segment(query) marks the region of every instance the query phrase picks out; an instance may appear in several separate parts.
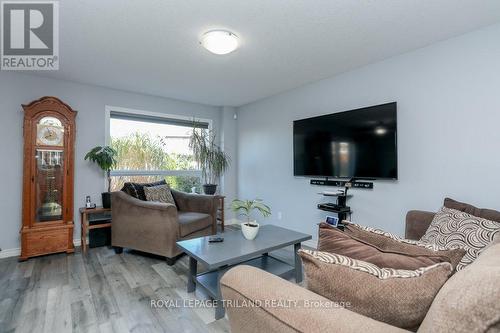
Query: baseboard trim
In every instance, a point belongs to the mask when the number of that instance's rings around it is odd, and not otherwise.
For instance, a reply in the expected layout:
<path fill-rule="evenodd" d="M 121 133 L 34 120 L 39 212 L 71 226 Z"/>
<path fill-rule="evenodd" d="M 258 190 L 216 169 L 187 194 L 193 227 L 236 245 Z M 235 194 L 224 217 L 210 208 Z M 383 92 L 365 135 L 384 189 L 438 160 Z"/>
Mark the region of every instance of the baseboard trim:
<path fill-rule="evenodd" d="M 317 240 L 313 239 L 309 239 L 311 240 L 308 240 L 304 242 L 302 242 L 302 245 L 315 249 L 317 249 Z"/>
<path fill-rule="evenodd" d="M 12 257 L 20 256 L 21 250 L 20 248 L 13 248 L 9 249 L 2 249 L 0 252 L 0 259 Z"/>
<path fill-rule="evenodd" d="M 0 259 L 20 256 L 21 252 L 21 248 L 12 248 L 10 249 L 4 249 L 0 251 Z M 73 242 L 74 246 L 77 247 L 81 246 L 81 239 L 74 239 Z"/>
<path fill-rule="evenodd" d="M 235 218 L 229 218 L 231 219 L 226 219 L 225 221 L 225 225 L 241 224 L 241 221 Z"/>

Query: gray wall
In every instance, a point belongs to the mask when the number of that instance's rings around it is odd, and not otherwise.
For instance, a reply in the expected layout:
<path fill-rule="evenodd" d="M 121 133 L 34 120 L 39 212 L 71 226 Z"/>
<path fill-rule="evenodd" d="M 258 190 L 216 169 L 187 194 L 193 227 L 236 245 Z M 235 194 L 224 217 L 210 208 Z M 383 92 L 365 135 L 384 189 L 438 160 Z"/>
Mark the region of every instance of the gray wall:
<path fill-rule="evenodd" d="M 404 220 L 406 212 L 411 209 L 438 210 L 444 197 L 449 196 L 481 206 L 500 209 L 500 65 L 500 25 L 496 25 L 383 61 L 238 108 L 238 195 L 243 198 L 261 197 L 272 206 L 274 213 L 269 222 L 312 234 L 316 238 L 317 223 L 326 216 L 314 207 L 324 198 L 316 193 L 332 188 L 310 186 L 309 179 L 293 177 L 292 152 L 292 120 L 394 101 L 398 101 L 398 129 L 399 181 L 376 181 L 374 190 L 352 190 L 354 197 L 349 201 L 354 211 L 353 220 L 358 223 L 382 228 L 400 234 L 404 234 Z M 282 219 L 278 220 L 278 212 L 282 212 Z"/>
<path fill-rule="evenodd" d="M 23 113 L 20 105 L 47 95 L 56 96 L 78 111 L 75 159 L 75 207 L 74 211 L 75 227 L 74 239 L 80 239 L 80 226 L 78 207 L 83 206 L 86 195 L 91 195 L 93 201 L 100 204 L 100 193 L 105 190 L 103 173 L 96 167 L 83 160 L 85 153 L 94 146 L 105 144 L 105 105 L 110 105 L 150 111 L 213 119 L 215 128 L 220 128 L 221 108 L 156 97 L 129 93 L 121 91 L 22 74 L 6 72 L 0 72 L 0 118 L 1 160 L 2 190 L 0 196 L 0 210 L 2 214 L 0 221 L 0 248 L 5 249 L 20 248 L 19 233 L 21 225 L 22 150 L 23 141 L 22 126 Z"/>
<path fill-rule="evenodd" d="M 234 217 L 234 215 L 230 209 L 231 205 L 231 201 L 237 197 L 237 121 L 235 117 L 237 110 L 233 107 L 222 107 L 221 124 L 221 147 L 231 158 L 231 163 L 222 180 L 222 193 L 226 196 L 225 201 L 225 206 L 226 208 L 225 215 L 226 220 L 229 224 Z"/>

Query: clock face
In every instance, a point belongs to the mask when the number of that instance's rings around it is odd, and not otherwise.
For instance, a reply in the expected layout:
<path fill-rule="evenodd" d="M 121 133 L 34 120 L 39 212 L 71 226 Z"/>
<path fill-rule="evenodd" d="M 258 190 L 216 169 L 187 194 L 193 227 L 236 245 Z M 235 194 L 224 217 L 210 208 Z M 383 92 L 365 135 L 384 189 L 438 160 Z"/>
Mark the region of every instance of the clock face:
<path fill-rule="evenodd" d="M 64 127 L 61 126 L 59 121 L 56 118 L 57 122 L 53 121 L 48 121 L 46 117 L 38 123 L 37 128 L 37 145 L 54 146 L 63 146 L 64 138 Z"/>

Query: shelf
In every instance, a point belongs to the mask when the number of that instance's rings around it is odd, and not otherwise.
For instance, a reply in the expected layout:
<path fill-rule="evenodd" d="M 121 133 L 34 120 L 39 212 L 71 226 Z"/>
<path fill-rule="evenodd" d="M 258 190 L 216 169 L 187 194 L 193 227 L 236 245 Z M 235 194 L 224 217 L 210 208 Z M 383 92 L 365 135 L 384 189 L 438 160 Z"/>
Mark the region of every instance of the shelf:
<path fill-rule="evenodd" d="M 351 194 L 345 195 L 341 193 L 328 193 L 318 192 L 317 194 L 325 196 L 333 196 L 331 197 L 346 196 L 348 198 L 352 197 L 353 195 Z"/>
<path fill-rule="evenodd" d="M 101 207 L 91 208 L 81 207 L 80 209 L 79 207 L 79 212 L 82 213 L 90 213 L 92 214 L 97 213 L 110 212 L 111 210 L 111 208 L 105 208 Z"/>
<path fill-rule="evenodd" d="M 90 230 L 94 229 L 107 228 L 111 227 L 111 223 L 100 223 L 102 224 L 97 224 L 88 226 L 87 229 Z"/>
<path fill-rule="evenodd" d="M 340 209 L 324 207 L 316 207 L 319 209 L 325 211 L 336 213 L 351 213 L 353 212 L 349 209 L 351 208 Z"/>

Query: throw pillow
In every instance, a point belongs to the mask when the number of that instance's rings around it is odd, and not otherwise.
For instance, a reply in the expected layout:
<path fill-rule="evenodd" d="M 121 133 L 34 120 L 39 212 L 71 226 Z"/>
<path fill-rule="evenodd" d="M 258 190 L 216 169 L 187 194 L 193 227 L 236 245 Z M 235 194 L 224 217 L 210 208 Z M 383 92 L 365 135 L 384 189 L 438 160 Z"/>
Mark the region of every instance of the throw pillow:
<path fill-rule="evenodd" d="M 443 333 L 452 332 L 500 332 L 500 290 L 499 286 L 500 276 L 500 238 L 498 235 L 493 242 L 468 268 L 458 272 L 452 276 L 440 290 L 420 327 L 421 332 Z"/>
<path fill-rule="evenodd" d="M 500 223 L 482 218 L 463 212 L 453 209 L 442 207 L 440 211 L 437 213 L 427 231 L 421 239 L 422 242 L 443 246 L 447 248 L 464 248 L 466 253 L 457 266 L 456 270 L 458 271 L 464 268 L 475 260 L 486 246 L 492 242 L 495 236 L 500 230 Z"/>
<path fill-rule="evenodd" d="M 175 206 L 175 202 L 170 189 L 169 185 L 165 184 L 166 185 L 161 185 L 149 187 L 144 187 L 145 196 L 148 202 L 149 201 L 153 201 L 165 203 L 174 204 Z"/>
<path fill-rule="evenodd" d="M 167 181 L 163 180 L 157 182 L 147 183 L 140 183 L 126 182 L 121 190 L 134 197 L 141 200 L 146 201 L 146 195 L 145 197 L 144 187 L 149 187 L 161 185 L 165 185 Z"/>
<path fill-rule="evenodd" d="M 408 269 L 412 270 L 442 262 L 450 262 L 454 268 L 466 252 L 460 248 L 451 250 L 400 238 L 394 235 L 388 236 L 383 232 L 371 228 L 367 228 L 374 231 L 369 231 L 360 226 L 350 223 L 344 222 L 346 228 L 343 232 L 325 223 L 321 223 L 319 227 L 319 235 L 318 250 L 343 255 L 351 258 L 365 261 L 376 265 L 382 267 L 398 269 Z"/>
<path fill-rule="evenodd" d="M 389 252 L 399 252 L 404 254 L 421 255 L 432 257 L 437 256 L 442 258 L 435 262 L 442 262 L 446 261 L 452 264 L 454 270 L 465 254 L 465 250 L 461 248 L 449 248 L 435 244 L 431 244 L 416 240 L 406 239 L 394 234 L 382 230 L 347 222 L 345 224 L 348 232 L 354 236 L 371 243 Z M 403 267 L 395 267 L 399 269 Z"/>
<path fill-rule="evenodd" d="M 500 223 L 500 212 L 495 210 L 490 209 L 478 208 L 472 205 L 454 200 L 449 198 L 444 198 L 444 206 L 447 208 L 458 210 L 469 214 L 475 216 Z"/>
<path fill-rule="evenodd" d="M 384 268 L 362 261 L 326 252 L 302 250 L 299 252 L 304 264 L 307 288 L 335 302 L 342 302 L 348 305 L 347 309 L 394 326 L 407 329 L 415 329 L 423 320 L 436 294 L 452 273 L 451 263 L 440 263 L 415 270 L 400 270 Z"/>

